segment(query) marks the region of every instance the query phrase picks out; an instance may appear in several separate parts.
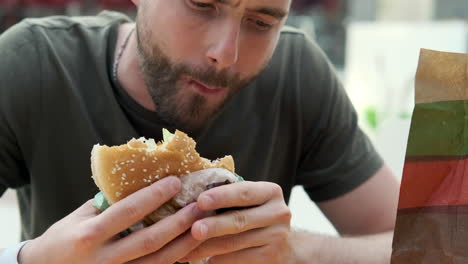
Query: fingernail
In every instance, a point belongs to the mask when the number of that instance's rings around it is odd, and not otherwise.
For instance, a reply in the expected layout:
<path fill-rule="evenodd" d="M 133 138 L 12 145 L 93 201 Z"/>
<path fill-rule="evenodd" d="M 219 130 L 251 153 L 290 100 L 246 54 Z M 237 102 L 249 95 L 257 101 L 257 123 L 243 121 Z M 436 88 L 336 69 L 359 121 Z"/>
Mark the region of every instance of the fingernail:
<path fill-rule="evenodd" d="M 206 238 L 208 232 L 208 228 L 207 228 L 206 224 L 202 224 L 204 223 L 200 224 L 200 232 L 202 240 L 204 238 Z"/>

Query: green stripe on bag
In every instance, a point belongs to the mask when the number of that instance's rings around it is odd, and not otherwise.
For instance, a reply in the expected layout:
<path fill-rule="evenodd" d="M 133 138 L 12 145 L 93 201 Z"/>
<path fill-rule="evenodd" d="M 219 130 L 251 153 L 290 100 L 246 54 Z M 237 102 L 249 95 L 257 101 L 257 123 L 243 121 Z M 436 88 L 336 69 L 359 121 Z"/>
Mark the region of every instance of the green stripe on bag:
<path fill-rule="evenodd" d="M 468 101 L 444 101 L 446 102 L 426 103 L 416 104 L 414 110 L 407 148 L 407 157 L 437 155 L 441 156 L 450 155 L 464 155 L 468 154 Z"/>

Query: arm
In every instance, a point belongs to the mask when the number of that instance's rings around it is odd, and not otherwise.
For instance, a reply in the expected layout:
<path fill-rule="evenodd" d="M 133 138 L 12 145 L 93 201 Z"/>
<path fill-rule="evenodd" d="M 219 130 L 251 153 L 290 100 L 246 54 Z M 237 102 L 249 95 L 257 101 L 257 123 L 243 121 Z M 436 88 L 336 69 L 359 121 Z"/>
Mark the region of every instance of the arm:
<path fill-rule="evenodd" d="M 343 237 L 331 237 L 303 232 L 292 231 L 290 238 L 295 251 L 296 263 L 309 263 L 313 260 L 317 263 L 327 264 L 332 263 L 358 263 L 362 264 L 371 263 L 389 263 L 393 233 L 399 189 L 399 184 L 388 168 L 385 166 L 366 182 L 351 192 L 333 200 L 319 203 L 320 208 Z"/>

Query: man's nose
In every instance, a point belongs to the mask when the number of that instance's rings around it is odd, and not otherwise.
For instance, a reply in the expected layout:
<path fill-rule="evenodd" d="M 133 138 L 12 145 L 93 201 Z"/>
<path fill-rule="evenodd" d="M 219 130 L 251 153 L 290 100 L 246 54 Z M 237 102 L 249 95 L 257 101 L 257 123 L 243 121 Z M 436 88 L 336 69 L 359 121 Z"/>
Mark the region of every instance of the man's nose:
<path fill-rule="evenodd" d="M 213 32 L 211 44 L 208 49 L 206 55 L 209 65 L 213 66 L 220 71 L 226 69 L 238 62 L 239 51 L 240 25 L 230 25 L 226 25 L 216 32 Z"/>

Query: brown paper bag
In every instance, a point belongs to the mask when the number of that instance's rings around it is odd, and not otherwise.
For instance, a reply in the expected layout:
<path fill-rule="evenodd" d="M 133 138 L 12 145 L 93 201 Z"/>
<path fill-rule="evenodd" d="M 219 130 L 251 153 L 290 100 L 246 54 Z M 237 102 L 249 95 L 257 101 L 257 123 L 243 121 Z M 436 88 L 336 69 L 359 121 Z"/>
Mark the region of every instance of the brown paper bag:
<path fill-rule="evenodd" d="M 451 264 L 468 263 L 468 55 L 427 50 L 421 50 L 416 80 L 416 95 L 403 173 L 391 262 L 392 264 L 424 263 Z"/>

